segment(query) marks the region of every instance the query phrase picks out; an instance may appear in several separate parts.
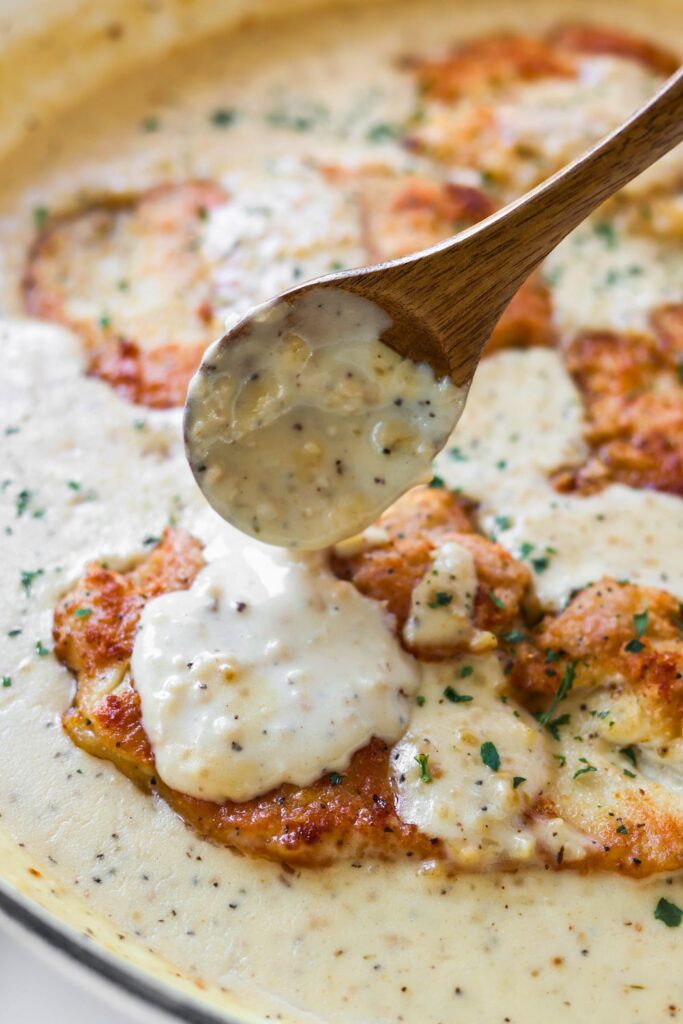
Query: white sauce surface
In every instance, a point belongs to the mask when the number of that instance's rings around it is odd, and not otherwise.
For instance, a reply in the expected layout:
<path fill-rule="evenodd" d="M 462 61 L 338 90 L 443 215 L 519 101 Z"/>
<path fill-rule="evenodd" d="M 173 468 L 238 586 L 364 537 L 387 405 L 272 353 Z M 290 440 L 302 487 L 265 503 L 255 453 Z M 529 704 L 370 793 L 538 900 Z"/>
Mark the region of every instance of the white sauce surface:
<path fill-rule="evenodd" d="M 143 412 L 118 399 L 104 384 L 84 377 L 78 344 L 66 332 L 34 324 L 1 324 L 0 412 L 4 460 L 0 501 L 0 555 L 6 582 L 0 592 L 0 659 L 11 685 L 0 687 L 0 797 L 2 873 L 94 940 L 165 978 L 177 973 L 200 1000 L 234 1019 L 348 1023 L 464 1024 L 474 1021 L 522 1024 L 600 1024 L 612 1017 L 639 1024 L 678 1020 L 683 1012 L 680 929 L 668 929 L 652 915 L 660 896 L 683 905 L 682 877 L 637 883 L 620 877 L 536 871 L 443 877 L 413 864 L 342 864 L 320 873 L 285 873 L 275 865 L 239 858 L 196 839 L 162 802 L 150 801 L 115 770 L 73 746 L 59 726 L 72 697 L 72 679 L 51 654 L 38 654 L 38 641 L 49 650 L 53 604 L 93 557 L 125 565 L 171 520 L 211 543 L 221 529 L 190 479 L 182 451 L 179 415 Z M 0 217 L 3 310 L 17 312 L 15 280 L 37 207 L 59 208 L 81 186 L 86 192 L 143 187 L 167 176 L 220 174 L 249 162 L 267 177 L 273 153 L 307 152 L 409 160 L 391 142 L 367 146 L 367 131 L 410 114 L 413 102 L 406 79 L 391 63 L 397 54 L 443 47 L 447 40 L 501 26 L 542 26 L 552 19 L 588 15 L 674 42 L 682 39 L 679 0 L 642 4 L 622 0 L 502 1 L 466 6 L 435 2 L 377 12 L 364 9 L 278 26 L 278 40 L 257 30 L 234 39 L 218 37 L 159 67 L 148 67 L 61 118 L 47 119 L 25 150 L 3 165 Z M 577 398 L 554 356 L 528 353 L 498 358 L 481 368 L 479 394 L 491 393 L 492 417 L 474 399 L 455 441 L 470 461 L 447 460 L 449 478 L 484 498 L 483 523 L 515 552 L 525 540 L 542 547 L 569 538 L 537 580 L 546 604 L 560 603 L 574 584 L 608 571 L 679 590 L 680 533 L 676 499 L 612 488 L 601 497 L 604 507 L 561 499 L 559 516 L 542 481 L 557 461 L 583 459 Z M 309 133 L 270 125 L 263 115 L 305 106 L 316 127 Z M 210 113 L 229 104 L 241 114 L 229 134 L 211 126 Z M 592 542 L 598 520 L 580 509 L 615 517 Z M 162 34 L 166 15 L 157 8 L 144 15 Z M 144 117 L 157 116 L 161 129 L 150 134 L 139 126 Z M 427 736 L 429 703 L 413 713 Z M 452 684 L 463 693 L 473 692 L 466 677 Z M 18 515 L 19 495 L 30 491 L 27 508 Z M 495 521 L 496 514 L 514 518 L 509 530 Z M 458 717 L 469 708 L 448 704 Z M 524 449 L 535 470 L 524 470 Z"/>
<path fill-rule="evenodd" d="M 380 340 L 392 321 L 376 304 L 341 288 L 318 286 L 289 301 L 285 299 L 256 309 L 235 339 L 229 335 L 210 347 L 189 387 L 185 426 L 186 444 L 191 468 L 207 499 L 222 517 L 247 533 L 272 544 L 316 550 L 361 531 L 410 486 L 430 478 L 432 459 L 448 438 L 462 408 L 464 396 L 447 377 L 437 381 L 431 367 L 402 358 Z"/>
<path fill-rule="evenodd" d="M 536 347 L 528 350 L 502 352 L 482 362 L 476 373 L 467 406 L 450 444 L 436 460 L 436 471 L 448 484 L 480 502 L 479 515 L 483 528 L 519 558 L 530 543 L 533 547 L 526 557 L 533 571 L 536 593 L 545 608 L 562 608 L 573 591 L 606 575 L 668 590 L 683 599 L 683 560 L 674 554 L 683 550 L 683 503 L 676 496 L 614 484 L 594 495 L 586 497 L 556 493 L 548 479 L 553 470 L 582 464 L 588 453 L 582 436 L 583 418 L 581 399 L 557 352 Z"/>
<path fill-rule="evenodd" d="M 494 654 L 427 666 L 420 694 L 423 701 L 413 713 L 408 733 L 394 746 L 391 763 L 393 780 L 397 790 L 399 816 L 447 842 L 449 856 L 466 870 L 494 866 L 501 856 L 522 862 L 531 860 L 536 852 L 536 839 L 522 816 L 524 809 L 531 807 L 545 788 L 554 769 L 543 730 L 514 700 L 509 700 L 502 670 Z M 501 765 L 497 768 L 485 764 L 482 755 L 483 744 L 493 744 Z"/>
<path fill-rule="evenodd" d="M 149 602 L 143 612 L 133 651 L 132 672 L 142 703 L 143 720 L 161 779 L 179 791 L 207 800 L 247 800 L 286 782 L 307 786 L 329 771 L 346 769 L 353 753 L 375 736 L 390 742 L 400 737 L 408 724 L 408 698 L 420 683 L 420 664 L 404 653 L 395 638 L 387 615 L 377 603 L 362 596 L 350 583 L 334 578 L 321 555 L 294 559 L 283 551 L 245 540 L 235 530 L 226 531 L 226 552 L 208 564 L 189 590 L 163 595 Z"/>

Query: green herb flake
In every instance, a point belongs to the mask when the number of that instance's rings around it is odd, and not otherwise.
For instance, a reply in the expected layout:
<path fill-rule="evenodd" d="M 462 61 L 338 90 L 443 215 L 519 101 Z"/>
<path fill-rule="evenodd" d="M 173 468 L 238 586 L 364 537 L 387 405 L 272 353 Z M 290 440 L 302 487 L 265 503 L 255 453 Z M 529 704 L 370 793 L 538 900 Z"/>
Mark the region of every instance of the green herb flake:
<path fill-rule="evenodd" d="M 564 726 L 569 724 L 571 720 L 570 716 L 567 712 L 557 717 L 544 724 L 555 740 L 559 741 L 560 738 L 559 729 Z M 540 716 L 538 716 L 538 720 L 540 721 Z"/>
<path fill-rule="evenodd" d="M 148 133 L 153 133 L 159 130 L 161 126 L 161 123 L 158 117 L 154 116 L 149 116 L 142 119 L 140 126 L 143 132 Z"/>
<path fill-rule="evenodd" d="M 618 244 L 618 241 L 614 227 L 610 223 L 602 221 L 604 222 L 599 222 L 594 225 L 594 234 L 603 240 L 607 248 L 612 250 L 616 248 Z"/>
<path fill-rule="evenodd" d="M 481 759 L 484 765 L 494 772 L 498 771 L 500 767 L 500 756 L 493 742 L 489 741 L 485 741 L 480 748 L 480 753 Z"/>
<path fill-rule="evenodd" d="M 654 917 L 670 928 L 679 927 L 683 919 L 683 910 L 673 903 L 662 897 L 659 899 L 654 912 Z"/>
<path fill-rule="evenodd" d="M 467 461 L 468 457 L 462 451 L 458 446 L 449 448 L 449 454 L 452 459 L 456 461 Z"/>
<path fill-rule="evenodd" d="M 502 460 L 498 460 L 495 464 L 497 469 L 501 470 L 501 471 L 506 469 L 508 464 L 507 460 L 501 459 Z"/>
<path fill-rule="evenodd" d="M 35 570 L 22 570 L 20 576 L 22 586 L 27 595 L 31 593 L 31 589 L 33 584 L 36 579 L 44 574 L 44 570 L 42 568 Z"/>
<path fill-rule="evenodd" d="M 637 777 L 636 773 L 633 772 L 627 769 L 623 769 L 623 774 L 628 777 L 633 779 Z"/>
<path fill-rule="evenodd" d="M 640 653 L 644 649 L 645 645 L 638 639 L 633 639 L 625 645 L 625 651 L 632 653 Z"/>
<path fill-rule="evenodd" d="M 21 517 L 28 507 L 34 493 L 28 489 L 24 489 L 18 493 L 16 504 L 16 516 Z"/>
<path fill-rule="evenodd" d="M 49 211 L 47 207 L 40 205 L 33 208 L 33 222 L 36 229 L 40 230 L 45 226 L 49 216 Z"/>
<path fill-rule="evenodd" d="M 648 625 L 649 613 L 648 609 L 646 609 L 642 612 L 634 614 L 633 619 L 633 623 L 637 638 L 641 638 L 646 633 Z"/>
<path fill-rule="evenodd" d="M 67 483 L 68 488 L 74 491 L 80 491 L 82 486 L 80 482 L 73 480 L 68 480 Z"/>
<path fill-rule="evenodd" d="M 525 634 L 519 630 L 512 630 L 502 634 L 502 639 L 506 642 L 512 644 L 516 644 L 524 641 L 526 638 Z"/>
<path fill-rule="evenodd" d="M 145 547 L 152 546 L 158 544 L 161 540 L 160 536 L 154 535 L 149 535 L 144 537 L 142 542 Z"/>
<path fill-rule="evenodd" d="M 547 664 L 554 663 L 562 657 L 562 652 L 557 650 L 550 649 L 546 649 L 545 654 L 545 663 Z"/>
<path fill-rule="evenodd" d="M 497 527 L 501 530 L 506 530 L 510 529 L 512 525 L 512 521 L 510 517 L 504 515 L 500 515 L 495 517 L 494 521 Z"/>
<path fill-rule="evenodd" d="M 45 657 L 51 653 L 50 649 L 44 646 L 41 640 L 37 640 L 35 644 L 35 651 L 39 657 Z"/>
<path fill-rule="evenodd" d="M 210 122 L 214 127 L 221 128 L 227 128 L 232 126 L 235 122 L 237 118 L 237 110 L 230 108 L 218 108 L 211 113 L 209 118 Z"/>
<path fill-rule="evenodd" d="M 474 670 L 472 665 L 464 665 L 461 669 L 459 674 L 460 678 L 466 678 L 472 675 Z"/>
<path fill-rule="evenodd" d="M 559 767 L 566 767 L 566 756 L 561 754 L 552 754 L 553 758 L 558 762 Z"/>
<path fill-rule="evenodd" d="M 417 705 L 421 707 L 425 705 L 426 701 L 426 697 L 425 696 L 420 694 L 416 697 L 416 701 Z"/>
<path fill-rule="evenodd" d="M 628 835 L 628 829 L 625 825 L 621 824 L 616 829 L 616 833 L 624 835 Z"/>
<path fill-rule="evenodd" d="M 637 765 L 637 753 L 633 745 L 630 745 L 623 748 L 620 748 L 619 753 L 628 759 L 632 764 L 635 768 Z"/>
<path fill-rule="evenodd" d="M 12 686 L 12 678 L 6 675 L 2 675 L 2 688 L 8 688 Z"/>
<path fill-rule="evenodd" d="M 336 786 L 340 785 L 343 782 L 344 776 L 336 772 L 332 772 L 329 776 L 329 781 L 331 785 Z"/>
<path fill-rule="evenodd" d="M 80 607 L 74 610 L 74 617 L 80 619 L 84 619 L 89 618 L 92 614 L 92 609 L 88 607 Z"/>
<path fill-rule="evenodd" d="M 513 789 L 517 789 L 520 786 L 527 781 L 525 777 L 515 776 L 512 780 L 512 785 Z"/>
<path fill-rule="evenodd" d="M 107 330 L 111 328 L 112 322 L 110 314 L 103 313 L 99 318 L 99 325 L 103 330 Z"/>
<path fill-rule="evenodd" d="M 365 137 L 367 142 L 376 143 L 381 143 L 395 140 L 399 134 L 398 128 L 396 126 L 386 122 L 380 122 L 370 127 L 367 131 Z"/>
<path fill-rule="evenodd" d="M 576 673 L 577 661 L 571 661 L 566 667 L 561 681 L 554 695 L 549 709 L 538 716 L 538 721 L 542 724 L 550 727 L 550 719 L 555 712 L 558 706 L 566 697 L 572 688 L 574 683 Z M 565 717 L 569 720 L 569 716 Z"/>
<path fill-rule="evenodd" d="M 14 638 L 22 634 L 22 628 L 13 628 L 6 633 L 9 638 Z"/>
<path fill-rule="evenodd" d="M 535 545 L 532 543 L 524 541 L 520 546 L 520 558 L 527 558 L 531 553 L 534 549 Z"/>
<path fill-rule="evenodd" d="M 576 779 L 585 774 L 597 772 L 597 768 L 589 763 L 587 759 L 582 757 L 578 760 L 583 766 L 574 773 L 572 778 Z"/>
<path fill-rule="evenodd" d="M 432 600 L 428 602 L 428 608 L 434 609 L 447 606 L 453 601 L 453 595 L 446 592 L 436 592 Z"/>
<path fill-rule="evenodd" d="M 463 703 L 473 701 L 473 696 L 458 693 L 455 688 L 449 685 L 444 689 L 443 694 L 447 700 L 453 703 Z"/>
<path fill-rule="evenodd" d="M 534 571 L 538 574 L 542 573 L 548 568 L 549 564 L 549 558 L 545 556 L 540 557 L 532 559 L 531 564 Z"/>
<path fill-rule="evenodd" d="M 427 487 L 434 489 L 439 489 L 444 488 L 445 484 L 443 478 L 435 474 L 430 481 Z"/>
<path fill-rule="evenodd" d="M 414 759 L 419 768 L 419 777 L 421 782 L 426 783 L 432 783 L 432 778 L 429 766 L 429 754 L 417 754 Z"/>
<path fill-rule="evenodd" d="M 495 606 L 501 610 L 506 610 L 506 605 L 493 591 L 489 591 L 489 597 L 492 602 Z"/>

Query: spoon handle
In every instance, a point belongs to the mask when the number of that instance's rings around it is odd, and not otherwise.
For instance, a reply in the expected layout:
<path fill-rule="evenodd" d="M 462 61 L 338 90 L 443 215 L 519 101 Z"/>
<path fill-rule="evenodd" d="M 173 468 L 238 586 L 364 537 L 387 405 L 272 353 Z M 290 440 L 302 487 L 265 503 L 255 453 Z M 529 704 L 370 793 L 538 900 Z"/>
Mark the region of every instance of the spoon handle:
<path fill-rule="evenodd" d="M 475 243 L 480 267 L 490 258 L 499 261 L 502 247 L 508 251 L 506 291 L 508 299 L 528 275 L 555 247 L 599 205 L 683 140 L 683 66 L 662 87 L 659 92 L 628 120 L 591 149 L 527 194 L 467 233 L 467 242 Z"/>

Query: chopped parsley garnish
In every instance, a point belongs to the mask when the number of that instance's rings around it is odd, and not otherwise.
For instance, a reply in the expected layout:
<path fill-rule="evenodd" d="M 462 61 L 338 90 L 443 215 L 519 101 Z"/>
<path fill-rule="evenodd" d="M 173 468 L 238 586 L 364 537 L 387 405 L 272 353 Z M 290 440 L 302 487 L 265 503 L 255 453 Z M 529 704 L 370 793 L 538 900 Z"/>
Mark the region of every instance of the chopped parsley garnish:
<path fill-rule="evenodd" d="M 646 633 L 648 625 L 649 613 L 648 609 L 646 609 L 642 612 L 634 614 L 633 619 L 634 627 L 637 638 L 640 638 Z"/>
<path fill-rule="evenodd" d="M 67 483 L 68 488 L 74 491 L 79 491 L 82 486 L 80 482 L 73 480 L 68 480 Z"/>
<path fill-rule="evenodd" d="M 44 657 L 50 654 L 50 649 L 44 646 L 41 640 L 37 640 L 35 646 L 35 650 L 39 657 Z"/>
<path fill-rule="evenodd" d="M 399 133 L 397 127 L 391 124 L 384 122 L 380 122 L 370 127 L 366 133 L 366 140 L 375 143 L 390 141 L 396 139 Z"/>
<path fill-rule="evenodd" d="M 505 611 L 506 606 L 504 602 L 492 591 L 489 591 L 489 597 L 493 604 L 498 608 Z"/>
<path fill-rule="evenodd" d="M 602 720 L 606 719 L 610 713 L 610 709 L 606 709 L 599 711 L 595 710 L 591 710 L 590 713 L 591 717 L 598 718 L 596 719 Z"/>
<path fill-rule="evenodd" d="M 549 709 L 537 716 L 540 723 L 551 728 L 551 718 L 561 701 L 564 700 L 572 688 L 575 679 L 577 662 L 572 660 L 566 667 L 561 681 L 555 693 Z M 565 721 L 560 722 L 558 718 L 554 724 L 565 724 Z M 569 722 L 569 715 L 561 717 Z"/>
<path fill-rule="evenodd" d="M 152 546 L 160 543 L 161 538 L 156 535 L 149 535 L 144 538 L 142 542 L 144 546 Z"/>
<path fill-rule="evenodd" d="M 597 772 L 598 769 L 594 766 L 590 764 L 586 758 L 583 757 L 578 760 L 583 766 L 576 771 L 573 775 L 573 779 L 576 779 L 581 776 L 588 773 Z"/>
<path fill-rule="evenodd" d="M 416 698 L 416 702 L 418 706 L 424 706 L 426 702 L 426 697 L 423 695 L 418 695 Z"/>
<path fill-rule="evenodd" d="M 480 753 L 481 759 L 484 765 L 494 772 L 498 771 L 500 767 L 500 756 L 493 742 L 489 741 L 485 741 L 480 748 Z"/>
<path fill-rule="evenodd" d="M 439 489 L 445 486 L 443 478 L 437 475 L 434 475 L 427 486 L 434 489 Z"/>
<path fill-rule="evenodd" d="M 33 209 L 33 222 L 36 229 L 41 230 L 46 224 L 49 214 L 48 208 L 44 206 L 38 206 Z"/>
<path fill-rule="evenodd" d="M 512 630 L 502 634 L 502 638 L 506 643 L 515 644 L 525 641 L 526 637 L 524 633 L 518 630 Z"/>
<path fill-rule="evenodd" d="M 637 777 L 636 773 L 633 772 L 627 769 L 623 769 L 623 774 L 628 777 L 631 778 L 635 778 Z"/>
<path fill-rule="evenodd" d="M 560 740 L 559 730 L 561 727 L 570 723 L 571 719 L 569 713 L 565 713 L 547 722 L 543 722 L 555 740 Z M 538 716 L 538 720 L 541 721 L 540 716 Z"/>
<path fill-rule="evenodd" d="M 544 556 L 532 559 L 531 562 L 532 567 L 536 573 L 541 573 L 547 569 L 549 564 L 549 558 Z"/>
<path fill-rule="evenodd" d="M 453 595 L 446 592 L 436 592 L 432 600 L 428 602 L 428 608 L 434 609 L 447 606 L 453 601 Z"/>
<path fill-rule="evenodd" d="M 640 653 L 644 649 L 645 645 L 638 639 L 634 638 L 625 645 L 625 651 L 632 653 Z"/>
<path fill-rule="evenodd" d="M 566 763 L 566 759 L 565 755 L 559 754 L 552 754 L 553 758 L 558 761 L 559 767 L 565 767 Z"/>
<path fill-rule="evenodd" d="M 517 789 L 520 786 L 527 781 L 525 777 L 515 776 L 512 780 L 513 789 Z"/>
<path fill-rule="evenodd" d="M 558 660 L 562 657 L 562 652 L 558 650 L 546 649 L 545 654 L 545 663 L 548 664 L 552 663 Z"/>
<path fill-rule="evenodd" d="M 529 556 L 534 549 L 535 545 L 532 543 L 526 541 L 521 543 L 520 550 L 520 554 L 521 558 L 525 558 Z"/>
<path fill-rule="evenodd" d="M 622 824 L 616 828 L 616 833 L 624 835 L 628 835 L 628 830 L 626 826 Z"/>
<path fill-rule="evenodd" d="M 467 461 L 468 456 L 464 454 L 459 447 L 451 447 L 449 450 L 449 455 L 456 461 Z"/>
<path fill-rule="evenodd" d="M 30 594 L 32 585 L 36 579 L 44 574 L 43 568 L 31 571 L 27 570 L 21 571 L 21 585 L 24 589 L 27 595 Z"/>
<path fill-rule="evenodd" d="M 501 530 L 506 530 L 510 528 L 512 524 L 512 519 L 508 516 L 501 515 L 495 517 L 494 521 L 497 527 Z"/>
<path fill-rule="evenodd" d="M 626 757 L 632 764 L 635 768 L 637 765 L 637 754 L 635 749 L 632 744 L 623 748 L 620 748 L 619 753 Z"/>
<path fill-rule="evenodd" d="M 414 759 L 418 765 L 420 781 L 424 783 L 432 783 L 432 778 L 429 766 L 429 754 L 417 754 Z"/>
<path fill-rule="evenodd" d="M 16 513 L 17 517 L 21 517 L 26 510 L 32 498 L 32 492 L 27 489 L 23 489 L 17 497 L 16 504 Z"/>
<path fill-rule="evenodd" d="M 152 116 L 147 116 L 141 122 L 141 127 L 144 132 L 151 133 L 158 131 L 160 127 L 160 121 L 158 117 Z"/>
<path fill-rule="evenodd" d="M 464 665 L 461 669 L 459 674 L 461 678 L 465 678 L 473 674 L 473 666 L 469 665 Z"/>
<path fill-rule="evenodd" d="M 655 919 L 660 921 L 668 927 L 679 927 L 683 919 L 683 910 L 673 903 L 662 897 L 658 902 L 655 909 L 654 914 Z"/>
<path fill-rule="evenodd" d="M 229 108 L 220 108 L 213 111 L 210 116 L 210 122 L 214 127 L 225 128 L 232 126 L 237 118 L 237 114 L 236 110 Z"/>
<path fill-rule="evenodd" d="M 455 688 L 449 685 L 444 689 L 443 694 L 446 698 L 448 700 L 453 703 L 458 703 L 469 702 L 473 700 L 473 696 L 460 694 L 455 689 Z"/>
<path fill-rule="evenodd" d="M 616 249 L 618 242 L 614 227 L 610 223 L 602 221 L 594 225 L 594 233 L 603 240 L 609 249 Z"/>
<path fill-rule="evenodd" d="M 2 687 L 7 688 L 11 687 L 12 683 L 12 678 L 6 675 L 2 675 Z"/>
<path fill-rule="evenodd" d="M 88 607 L 80 607 L 74 610 L 74 617 L 79 619 L 83 619 L 88 618 L 92 615 L 92 609 Z"/>
<path fill-rule="evenodd" d="M 15 628 L 7 631 L 7 637 L 14 638 L 22 634 L 22 628 Z"/>
<path fill-rule="evenodd" d="M 507 460 L 501 459 L 502 460 L 498 460 L 495 464 L 497 469 L 501 470 L 505 470 L 507 467 Z"/>
<path fill-rule="evenodd" d="M 344 776 L 336 772 L 332 772 L 329 776 L 329 780 L 331 785 L 335 786 L 339 785 L 343 782 Z"/>
<path fill-rule="evenodd" d="M 110 315 L 103 313 L 99 318 L 99 323 L 100 327 L 104 330 L 108 330 L 111 326 L 112 322 Z"/>

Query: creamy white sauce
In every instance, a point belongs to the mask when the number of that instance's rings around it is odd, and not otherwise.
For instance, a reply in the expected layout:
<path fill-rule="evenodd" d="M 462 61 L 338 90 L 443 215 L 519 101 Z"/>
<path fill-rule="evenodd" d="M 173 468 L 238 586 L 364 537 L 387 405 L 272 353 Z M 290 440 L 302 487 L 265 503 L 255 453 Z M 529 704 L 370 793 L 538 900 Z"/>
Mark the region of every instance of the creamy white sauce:
<path fill-rule="evenodd" d="M 391 770 L 398 797 L 398 812 L 403 819 L 446 842 L 449 857 L 459 866 L 476 870 L 505 861 L 530 862 L 538 851 L 533 831 L 523 819 L 523 811 L 533 806 L 555 773 L 544 730 L 510 697 L 499 662 L 493 654 L 426 666 L 424 683 L 420 691 L 422 702 L 413 713 L 408 733 L 392 749 Z M 491 752 L 485 764 L 486 744 Z"/>
<path fill-rule="evenodd" d="M 158 773 L 167 784 L 180 791 L 207 800 L 246 800 L 287 782 L 305 787 L 329 771 L 346 769 L 353 753 L 375 736 L 390 742 L 402 736 L 408 721 L 408 699 L 420 682 L 420 664 L 402 651 L 392 631 L 392 623 L 379 604 L 362 596 L 351 584 L 334 578 L 321 555 L 294 558 L 282 551 L 244 540 L 235 530 L 227 532 L 227 551 L 203 569 L 190 589 L 160 596 L 146 604 L 135 641 L 131 669 L 141 700 L 144 726 L 153 748 Z"/>
<path fill-rule="evenodd" d="M 500 353 L 482 362 L 476 374 L 465 411 L 449 445 L 436 460 L 436 471 L 448 484 L 480 502 L 479 515 L 483 528 L 518 557 L 524 557 L 534 573 L 534 588 L 544 608 L 562 608 L 574 591 L 606 575 L 668 590 L 683 599 L 683 560 L 671 555 L 683 549 L 683 504 L 676 496 L 614 484 L 589 497 L 558 494 L 549 481 L 554 469 L 582 465 L 587 455 L 581 399 L 557 352 L 538 348 Z"/>
<path fill-rule="evenodd" d="M 410 611 L 403 630 L 404 639 L 412 647 L 426 648 L 462 644 L 481 650 L 496 644 L 495 636 L 475 629 L 472 623 L 472 614 L 478 581 L 473 557 L 470 551 L 455 541 L 448 541 L 437 548 L 431 564 L 422 580 L 413 588 Z"/>
<path fill-rule="evenodd" d="M 445 1024 L 452 1021 L 600 1023 L 616 1015 L 636 1024 L 680 1018 L 680 932 L 654 919 L 654 908 L 661 895 L 683 906 L 683 879 L 652 879 L 642 884 L 614 876 L 528 870 L 444 878 L 412 863 L 342 863 L 324 872 L 285 873 L 276 865 L 234 856 L 197 839 L 165 805 L 148 799 L 106 762 L 97 761 L 72 745 L 59 727 L 72 696 L 72 679 L 51 655 L 40 656 L 36 643 L 49 647 L 53 606 L 87 561 L 99 557 L 124 566 L 171 520 L 210 542 L 221 532 L 193 485 L 182 454 L 178 413 L 158 414 L 123 403 L 104 385 L 84 378 L 78 345 L 66 332 L 35 325 L 2 325 L 3 373 L 0 376 L 3 453 L 7 454 L 0 497 L 0 555 L 8 583 L 0 590 L 0 670 L 13 680 L 0 688 L 0 815 L 3 877 L 85 933 L 84 941 L 128 958 L 232 1019 Z M 280 23 L 276 44 L 271 32 L 209 42 L 134 74 L 63 118 L 47 118 L 27 149 L 3 166 L 3 310 L 16 311 L 14 284 L 36 208 L 71 201 L 75 189 L 141 188 L 166 176 L 219 175 L 238 161 L 261 169 L 272 153 L 325 151 L 325 156 L 379 154 L 364 136 L 377 123 L 393 123 L 411 112 L 414 100 L 406 77 L 395 70 L 395 55 L 438 48 L 452 38 L 505 25 L 523 29 L 585 14 L 661 36 L 666 44 L 681 39 L 679 0 L 595 5 L 595 1 L 495 0 L 478 6 L 419 4 Z M 632 550 L 624 539 L 630 513 L 649 511 L 638 494 L 615 529 L 615 550 L 596 544 L 575 577 L 648 562 L 678 505 L 652 494 L 648 524 L 653 539 Z M 558 409 L 547 398 L 565 392 L 566 376 L 537 377 L 521 364 L 510 380 L 529 387 L 525 435 L 540 478 L 555 465 L 550 441 L 542 454 L 543 426 L 556 423 Z M 323 105 L 329 115 L 310 133 L 271 128 L 263 115 L 297 96 Z M 563 406 L 570 425 L 554 434 L 581 462 L 579 411 Z M 517 551 L 548 535 L 550 493 L 541 491 L 540 510 L 546 509 L 540 539 L 521 528 L 504 542 Z M 549 822 L 536 838 L 549 847 L 581 842 L 561 822 Z M 139 43 L 153 24 L 159 38 L 168 29 L 168 10 L 138 11 Z M 241 116 L 227 135 L 209 123 L 216 107 L 234 106 Z M 560 599 L 572 582 L 537 574 L 546 599 Z M 513 472 L 523 473 L 513 442 L 501 422 L 495 428 Z M 485 448 L 479 471 L 484 485 L 495 481 L 494 453 Z M 486 528 L 504 535 L 492 509 L 483 511 Z M 155 114 L 160 131 L 142 132 L 141 117 Z M 511 413 L 511 395 L 494 403 L 500 417 Z M 42 570 L 26 592 L 20 574 Z M 20 517 L 16 505 L 23 489 L 31 502 Z M 398 161 L 403 157 L 389 141 L 380 151 Z M 612 508 L 631 493 L 628 488 L 608 497 Z M 191 13 L 185 4 L 179 17 L 186 33 Z M 476 492 L 476 474 L 469 469 L 468 493 Z M 40 70 L 54 43 L 41 51 Z"/>
<path fill-rule="evenodd" d="M 229 335 L 209 348 L 189 388 L 185 425 L 186 442 L 191 469 L 208 500 L 220 515 L 243 531 L 269 543 L 308 549 L 320 548 L 362 530 L 410 486 L 431 476 L 431 461 L 446 440 L 462 408 L 464 394 L 447 378 L 437 380 L 431 367 L 401 357 L 380 340 L 392 321 L 376 304 L 339 287 L 318 286 L 289 301 L 285 299 L 257 309 L 235 339 Z"/>

